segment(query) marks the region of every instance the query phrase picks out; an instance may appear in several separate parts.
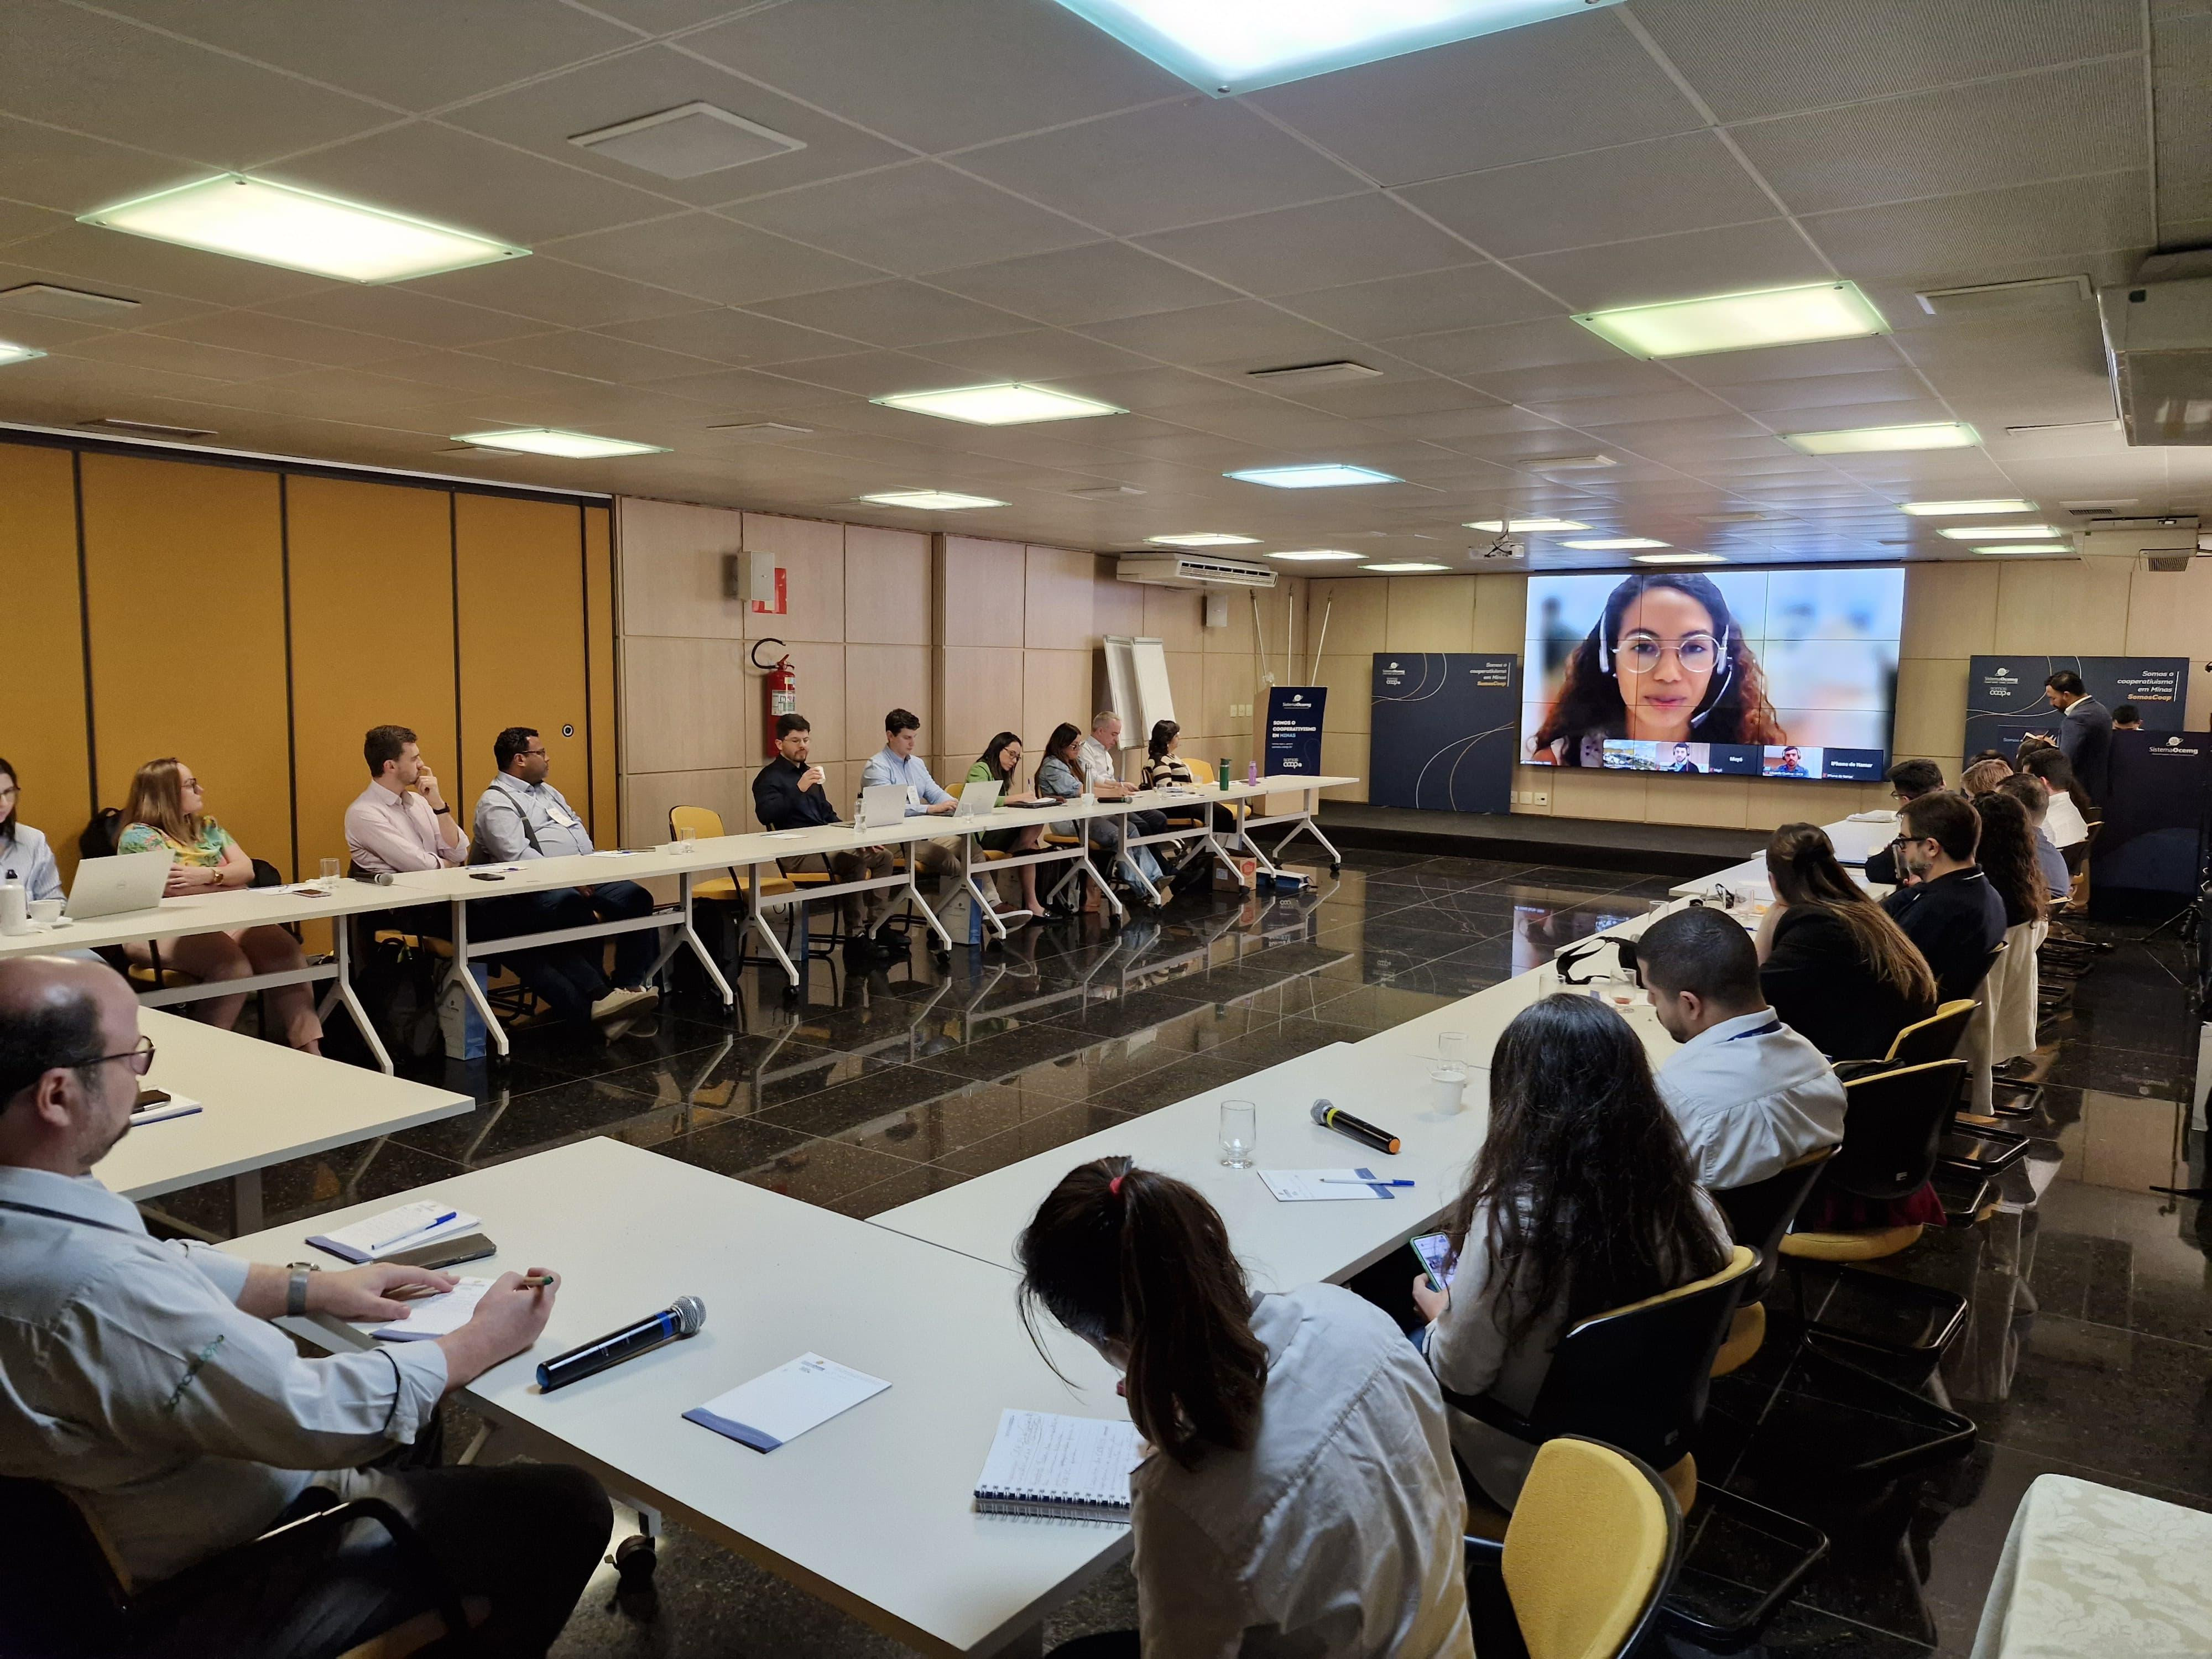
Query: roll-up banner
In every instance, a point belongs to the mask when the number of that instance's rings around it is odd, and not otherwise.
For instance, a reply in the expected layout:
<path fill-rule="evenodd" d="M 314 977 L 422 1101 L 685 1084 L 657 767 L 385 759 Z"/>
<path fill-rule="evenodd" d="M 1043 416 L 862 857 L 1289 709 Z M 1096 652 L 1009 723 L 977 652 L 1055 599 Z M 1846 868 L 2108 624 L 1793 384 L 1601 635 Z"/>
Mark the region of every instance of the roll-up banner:
<path fill-rule="evenodd" d="M 1328 690 L 1318 686 L 1273 686 L 1269 689 L 1267 704 L 1262 773 L 1269 776 L 1283 775 L 1316 776 L 1322 774 L 1321 738 Z"/>
<path fill-rule="evenodd" d="M 1466 812 L 1509 812 L 1520 714 L 1521 658 L 1514 653 L 1377 653 L 1373 657 L 1369 799 L 1374 805 Z"/>

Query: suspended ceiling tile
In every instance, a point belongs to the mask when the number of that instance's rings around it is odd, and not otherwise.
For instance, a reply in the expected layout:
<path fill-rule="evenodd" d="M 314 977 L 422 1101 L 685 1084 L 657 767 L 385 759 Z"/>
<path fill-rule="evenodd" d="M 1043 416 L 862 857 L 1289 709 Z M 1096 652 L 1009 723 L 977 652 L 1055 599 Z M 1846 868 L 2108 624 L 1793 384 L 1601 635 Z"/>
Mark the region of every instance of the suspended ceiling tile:
<path fill-rule="evenodd" d="M 1286 308 L 1357 338 L 1380 341 L 1558 315 L 1565 309 L 1510 269 L 1492 264 L 1479 264 L 1288 295 L 1279 301 Z"/>
<path fill-rule="evenodd" d="M 766 301 L 749 308 L 780 319 L 880 346 L 917 347 L 948 340 L 978 337 L 1019 331 L 1025 319 L 922 283 L 907 281 L 877 281 L 865 284 Z"/>
<path fill-rule="evenodd" d="M 1561 315 L 1531 321 L 1414 337 L 1392 341 L 1393 353 L 1436 372 L 1462 379 L 1560 364 L 1625 364 L 1640 368 L 1614 347 Z"/>
<path fill-rule="evenodd" d="M 1863 280 L 1934 281 L 1952 272 L 1986 270 L 1997 264 L 2110 250 L 2148 249 L 2151 239 L 2149 193 L 2146 174 L 2133 171 L 1807 216 L 1806 230 L 1844 272 Z M 2048 274 L 2065 274 L 2069 267 L 2061 264 Z"/>
<path fill-rule="evenodd" d="M 815 330 L 732 307 L 716 307 L 632 321 L 610 322 L 599 325 L 599 332 L 730 365 L 776 362 L 830 355 L 853 343 Z"/>
<path fill-rule="evenodd" d="M 1256 301 L 1240 301 L 1086 325 L 1080 332 L 1170 363 L 1198 367 L 1228 363 L 1247 368 L 1316 361 L 1346 355 L 1349 343 L 1329 331 Z"/>
<path fill-rule="evenodd" d="M 363 333 L 399 343 L 392 356 L 401 355 L 409 346 L 459 347 L 542 331 L 540 323 L 520 316 L 443 299 L 417 290 L 419 285 L 381 287 L 328 283 L 300 297 L 265 302 L 261 308 L 290 318 Z"/>
<path fill-rule="evenodd" d="M 1028 204 L 934 161 L 920 161 L 850 178 L 789 190 L 732 206 L 727 214 L 740 222 L 907 275 L 921 274 L 988 259 L 1008 258 L 1059 250 L 1090 241 L 1095 234 L 1067 218 Z"/>
<path fill-rule="evenodd" d="M 1816 282 L 1836 274 L 1789 222 L 1778 218 L 1757 223 L 1682 233 L 1513 260 L 1513 268 L 1578 310 L 1644 304 Z"/>
<path fill-rule="evenodd" d="M 870 267 L 705 213 L 695 212 L 570 239 L 559 244 L 559 256 L 566 260 L 721 303 L 745 304 L 869 281 L 881 274 Z"/>
<path fill-rule="evenodd" d="M 564 326 L 591 326 L 658 318 L 696 309 L 699 301 L 691 296 L 599 271 L 547 254 L 526 259 L 507 261 L 426 277 L 408 286 L 420 292 Z"/>
<path fill-rule="evenodd" d="M 483 356 L 616 384 L 635 384 L 710 371 L 712 366 L 705 360 L 585 331 L 570 330 L 490 343 L 477 349 Z"/>
<path fill-rule="evenodd" d="M 4 257 L 13 264 L 61 275 L 66 285 L 113 294 L 122 288 L 141 288 L 214 305 L 252 305 L 306 294 L 329 286 L 325 279 L 264 264 L 71 222 L 49 233 L 8 246 Z"/>
<path fill-rule="evenodd" d="M 1329 201 L 1237 217 L 1144 239 L 1141 245 L 1170 259 L 1254 294 L 1272 295 L 1485 263 L 1482 256 L 1378 191 Z"/>
<path fill-rule="evenodd" d="M 949 378 L 957 381 L 962 374 L 979 381 L 1011 380 L 1067 381 L 1071 377 L 1110 374 L 1147 367 L 1145 358 L 1097 340 L 1061 330 L 1032 330 L 1019 333 L 938 343 L 928 347 L 923 355 L 958 372 Z"/>
<path fill-rule="evenodd" d="M 1128 245 L 1109 241 L 937 272 L 931 278 L 935 286 L 1044 322 L 1064 325 L 1097 322 L 1229 301 L 1237 297 L 1231 289 Z"/>

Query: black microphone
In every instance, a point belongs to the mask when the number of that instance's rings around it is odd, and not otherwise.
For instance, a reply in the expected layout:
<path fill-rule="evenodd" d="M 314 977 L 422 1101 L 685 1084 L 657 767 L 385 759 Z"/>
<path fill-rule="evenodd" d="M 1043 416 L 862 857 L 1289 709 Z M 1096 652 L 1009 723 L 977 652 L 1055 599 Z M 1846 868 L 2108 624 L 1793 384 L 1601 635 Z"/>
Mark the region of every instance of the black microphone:
<path fill-rule="evenodd" d="M 1401 1144 L 1399 1138 L 1335 1107 L 1326 1097 L 1315 1101 L 1310 1115 L 1316 1124 L 1338 1132 L 1388 1154 L 1398 1154 Z"/>
<path fill-rule="evenodd" d="M 617 1331 L 552 1358 L 537 1366 L 537 1378 L 541 1392 L 549 1392 L 595 1374 L 637 1354 L 696 1333 L 704 1325 L 704 1304 L 693 1295 L 678 1297 L 671 1306 Z"/>

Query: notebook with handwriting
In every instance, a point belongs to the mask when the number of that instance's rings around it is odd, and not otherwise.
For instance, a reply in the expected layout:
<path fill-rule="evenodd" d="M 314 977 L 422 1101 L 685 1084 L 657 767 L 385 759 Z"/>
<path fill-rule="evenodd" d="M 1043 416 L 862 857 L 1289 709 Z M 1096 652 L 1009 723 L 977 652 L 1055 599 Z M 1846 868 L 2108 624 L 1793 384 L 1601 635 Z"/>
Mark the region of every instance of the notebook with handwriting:
<path fill-rule="evenodd" d="M 975 1509 L 981 1513 L 1024 1515 L 1127 1522 L 1131 1516 L 1130 1473 L 1142 1459 L 1141 1439 L 1133 1425 L 1124 1420 L 1101 1419 L 1006 1409 L 974 1493 Z"/>

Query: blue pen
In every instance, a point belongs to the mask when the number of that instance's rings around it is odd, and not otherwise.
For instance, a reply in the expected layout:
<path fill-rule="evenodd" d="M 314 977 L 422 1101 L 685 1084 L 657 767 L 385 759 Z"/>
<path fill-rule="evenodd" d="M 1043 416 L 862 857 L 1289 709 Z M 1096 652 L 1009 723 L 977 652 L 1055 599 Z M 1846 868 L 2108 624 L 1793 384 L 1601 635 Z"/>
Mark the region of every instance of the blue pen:
<path fill-rule="evenodd" d="M 1356 1184 L 1363 1186 L 1410 1188 L 1417 1184 L 1413 1180 L 1403 1178 L 1370 1180 L 1323 1177 L 1320 1180 L 1322 1184 Z"/>

